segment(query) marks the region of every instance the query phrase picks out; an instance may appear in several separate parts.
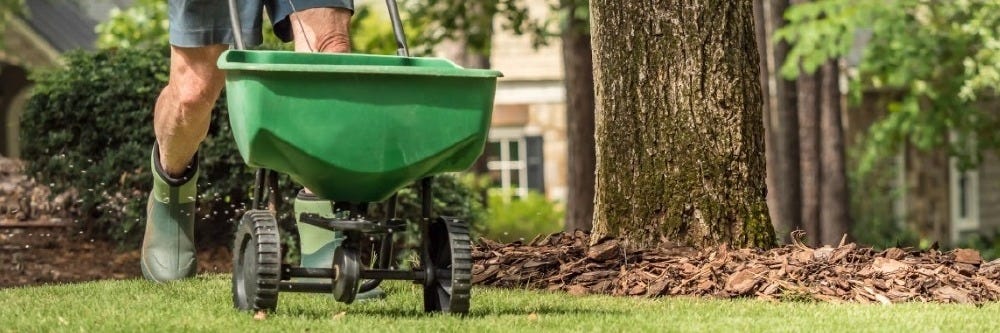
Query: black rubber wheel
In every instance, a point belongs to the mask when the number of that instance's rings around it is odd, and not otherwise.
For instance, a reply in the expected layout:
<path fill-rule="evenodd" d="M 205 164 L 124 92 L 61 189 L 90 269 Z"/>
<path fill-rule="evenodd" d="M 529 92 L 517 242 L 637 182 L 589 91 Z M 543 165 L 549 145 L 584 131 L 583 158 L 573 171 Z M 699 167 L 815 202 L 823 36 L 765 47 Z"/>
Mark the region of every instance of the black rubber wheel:
<path fill-rule="evenodd" d="M 276 220 L 271 212 L 259 210 L 250 210 L 244 214 L 237 229 L 233 250 L 234 258 L 232 285 L 232 292 L 234 307 L 240 310 L 249 311 L 273 311 L 277 305 L 280 276 L 281 254 L 279 229 Z"/>
<path fill-rule="evenodd" d="M 344 246 L 340 246 L 335 250 L 332 267 L 336 273 L 335 279 L 333 283 L 332 293 L 335 300 L 348 304 L 352 303 L 358 292 L 358 286 L 360 274 L 359 254 L 357 250 Z"/>
<path fill-rule="evenodd" d="M 443 217 L 437 219 L 429 225 L 429 239 L 424 240 L 427 244 L 429 263 L 427 263 L 434 276 L 430 283 L 424 286 L 424 312 L 440 312 L 462 314 L 468 313 L 470 305 L 471 291 L 472 264 L 471 251 L 472 247 L 467 224 L 461 220 Z"/>

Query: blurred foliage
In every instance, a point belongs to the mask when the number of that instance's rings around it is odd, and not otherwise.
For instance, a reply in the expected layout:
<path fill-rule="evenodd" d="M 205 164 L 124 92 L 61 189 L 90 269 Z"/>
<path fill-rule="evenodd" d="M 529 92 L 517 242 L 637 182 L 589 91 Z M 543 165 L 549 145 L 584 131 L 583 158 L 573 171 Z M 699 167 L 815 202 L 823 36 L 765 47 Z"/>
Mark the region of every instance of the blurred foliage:
<path fill-rule="evenodd" d="M 901 169 L 896 166 L 896 160 L 894 156 L 880 158 L 870 171 L 865 173 L 853 172 L 848 172 L 848 184 L 850 192 L 850 208 L 852 223 L 850 233 L 856 242 L 881 249 L 900 246 L 912 246 L 920 243 L 920 237 L 906 225 L 902 223 L 894 208 L 897 201 L 902 196 L 902 191 L 896 184 Z M 849 164 L 850 169 L 856 169 L 861 149 L 852 149 L 849 153 Z"/>
<path fill-rule="evenodd" d="M 522 241 L 529 241 L 538 235 L 544 235 L 563 231 L 564 210 L 557 204 L 548 200 L 544 195 L 531 190 L 526 197 L 509 199 L 512 196 L 505 196 L 497 190 L 490 190 L 484 236 L 489 239 L 505 242 Z"/>
<path fill-rule="evenodd" d="M 849 56 L 859 40 L 870 38 L 862 50 L 857 71 L 851 75 L 850 95 L 857 101 L 863 91 L 876 90 L 892 92 L 899 97 L 888 105 L 888 115 L 870 128 L 864 149 L 861 153 L 858 172 L 872 171 L 879 157 L 892 155 L 907 141 L 922 149 L 945 147 L 952 156 L 958 157 L 963 167 L 972 167 L 979 161 L 981 152 L 1000 147 L 1000 131 L 996 130 L 1000 124 L 994 113 L 976 107 L 976 101 L 986 97 L 995 97 L 1000 88 L 1000 14 L 1000 1 L 988 0 L 929 1 L 923 0 L 821 0 L 794 5 L 784 14 L 790 24 L 776 32 L 776 37 L 793 45 L 780 72 L 787 77 L 795 77 L 802 71 L 811 72 L 828 59 Z"/>
<path fill-rule="evenodd" d="M 575 20 L 579 22 L 578 27 L 585 34 L 590 34 L 589 0 L 559 0 L 558 3 L 554 4 L 551 9 L 557 13 L 557 20 L 559 24 L 559 31 L 564 31 L 567 27 L 567 22 L 570 20 Z"/>
<path fill-rule="evenodd" d="M 392 27 L 386 11 L 377 9 L 370 5 L 365 5 L 356 7 L 352 20 L 351 35 L 352 48 L 358 52 L 372 54 L 382 54 L 395 55 L 397 47 L 395 41 Z M 419 33 L 420 27 L 404 23 L 404 30 L 409 34 Z"/>
<path fill-rule="evenodd" d="M 96 42 L 98 48 L 165 47 L 168 43 L 168 5 L 166 1 L 158 0 L 136 0 L 130 7 L 123 9 L 116 7 L 111 9 L 108 20 L 97 25 L 96 30 L 98 37 Z"/>

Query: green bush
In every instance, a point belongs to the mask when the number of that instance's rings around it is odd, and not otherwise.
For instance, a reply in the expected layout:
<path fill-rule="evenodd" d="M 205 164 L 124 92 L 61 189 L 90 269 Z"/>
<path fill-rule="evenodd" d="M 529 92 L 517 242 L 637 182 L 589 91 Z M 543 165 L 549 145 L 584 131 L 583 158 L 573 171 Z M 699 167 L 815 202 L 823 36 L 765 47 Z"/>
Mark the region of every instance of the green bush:
<path fill-rule="evenodd" d="M 158 94 L 167 81 L 168 61 L 166 50 L 110 49 L 92 53 L 74 52 L 65 56 L 65 66 L 33 75 L 37 86 L 22 119 L 21 139 L 27 172 L 43 183 L 52 185 L 55 194 L 74 188 L 80 193 L 75 210 L 81 213 L 78 227 L 92 236 L 115 241 L 125 249 L 139 246 L 144 224 L 146 199 L 151 186 L 150 157 L 154 136 L 152 128 L 152 111 Z M 233 226 L 248 203 L 254 172 L 243 164 L 230 133 L 227 111 L 222 98 L 215 106 L 208 135 L 199 152 L 201 173 L 199 185 L 197 237 L 200 246 L 226 245 L 230 242 Z M 458 177 L 443 175 L 435 178 L 435 214 L 465 217 L 476 226 L 484 215 L 480 191 Z M 418 193 L 410 188 L 400 192 L 401 215 L 410 219 L 420 215 Z M 283 199 L 279 217 L 284 226 L 291 222 L 291 200 L 298 187 L 289 184 L 286 177 L 281 177 Z"/>
<path fill-rule="evenodd" d="M 126 248 L 137 246 L 142 235 L 146 198 L 151 187 L 150 156 L 154 138 L 152 127 L 152 111 L 158 94 L 167 81 L 168 61 L 166 50 L 119 49 L 93 53 L 75 52 L 65 55 L 66 66 L 34 74 L 35 89 L 22 120 L 21 138 L 27 172 L 42 182 L 52 185 L 57 193 L 74 187 L 78 192 L 77 209 L 80 213 L 81 228 L 96 236 L 113 240 Z M 198 224 L 199 239 L 210 243 L 229 241 L 230 222 L 245 201 L 250 175 L 243 166 L 230 137 L 226 111 L 219 102 L 215 107 L 208 136 L 201 150 L 201 169 L 199 207 L 198 215 L 208 222 Z"/>
<path fill-rule="evenodd" d="M 521 240 L 529 241 L 537 235 L 558 232 L 563 229 L 563 209 L 558 205 L 550 201 L 542 194 L 532 191 L 525 197 L 506 200 L 504 195 L 497 191 L 490 191 L 488 205 L 485 230 L 485 237 L 494 240 L 509 242 Z"/>

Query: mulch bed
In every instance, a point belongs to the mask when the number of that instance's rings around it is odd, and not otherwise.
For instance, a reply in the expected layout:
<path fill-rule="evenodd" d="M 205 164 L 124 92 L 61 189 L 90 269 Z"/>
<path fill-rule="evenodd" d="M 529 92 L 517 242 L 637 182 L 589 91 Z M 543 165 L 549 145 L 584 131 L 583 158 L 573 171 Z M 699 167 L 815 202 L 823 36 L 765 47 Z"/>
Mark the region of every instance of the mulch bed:
<path fill-rule="evenodd" d="M 896 248 L 878 251 L 851 243 L 836 247 L 810 248 L 800 242 L 771 250 L 731 249 L 724 246 L 704 249 L 667 245 L 644 251 L 629 251 L 616 239 L 604 239 L 591 247 L 587 233 L 577 232 L 573 234 L 555 234 L 524 244 L 503 244 L 481 239 L 474 251 L 474 283 L 481 285 L 566 291 L 572 294 L 602 294 L 653 297 L 671 295 L 711 296 L 724 298 L 753 297 L 769 300 L 818 300 L 831 302 L 890 303 L 916 301 L 978 304 L 1000 300 L 1000 260 L 984 262 L 977 251 L 962 249 L 947 252 Z M 95 241 L 71 232 L 71 228 L 33 228 L 33 222 L 56 222 L 72 215 L 72 193 L 61 194 L 49 201 L 49 189 L 21 175 L 22 165 L 16 161 L 0 158 L 0 288 L 6 287 L 140 277 L 138 250 L 119 251 L 110 243 Z M 199 250 L 199 273 L 231 273 L 231 254 L 227 247 Z"/>
<path fill-rule="evenodd" d="M 977 251 L 964 249 L 945 252 L 907 248 L 895 248 L 879 251 L 849 243 L 835 247 L 811 248 L 799 242 L 772 250 L 730 249 L 724 246 L 704 249 L 666 245 L 652 250 L 628 251 L 616 239 L 605 239 L 592 246 L 588 245 L 591 236 L 579 231 L 574 234 L 555 234 L 523 244 L 502 244 L 486 240 L 478 242 L 474 250 L 473 284 L 503 287 L 560 290 L 575 294 L 602 294 L 652 297 L 674 295 L 708 296 L 721 298 L 752 297 L 767 300 L 813 300 L 833 302 L 881 303 L 886 304 L 911 301 L 978 304 L 1000 300 L 1000 260 L 984 262 Z"/>

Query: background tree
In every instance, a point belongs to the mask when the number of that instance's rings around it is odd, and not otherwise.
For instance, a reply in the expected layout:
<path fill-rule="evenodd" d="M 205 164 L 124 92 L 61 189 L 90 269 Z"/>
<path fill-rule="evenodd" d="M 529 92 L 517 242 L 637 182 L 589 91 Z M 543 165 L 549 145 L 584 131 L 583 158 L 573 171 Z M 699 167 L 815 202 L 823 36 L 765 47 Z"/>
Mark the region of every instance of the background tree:
<path fill-rule="evenodd" d="M 754 5 L 758 42 L 761 61 L 761 83 L 764 93 L 764 112 L 768 182 L 768 202 L 773 224 L 780 239 L 787 243 L 792 230 L 801 229 L 806 231 L 806 242 L 813 245 L 838 243 L 849 225 L 847 185 L 844 169 L 843 129 L 840 123 L 839 71 L 835 61 L 830 62 L 830 74 L 825 76 L 821 73 L 802 73 L 796 77 L 779 75 L 778 71 L 785 62 L 790 47 L 785 39 L 770 37 L 786 25 L 785 13 L 789 7 L 789 0 L 755 0 Z M 809 0 L 799 0 L 794 3 L 805 3 Z"/>
<path fill-rule="evenodd" d="M 589 0 L 561 0 L 559 9 L 563 18 L 561 36 L 563 61 L 565 77 L 568 157 L 566 216 L 564 225 L 566 231 L 583 230 L 591 231 L 594 208 L 595 164 L 596 165 L 594 128 L 594 83 L 591 39 L 589 23 Z"/>
<path fill-rule="evenodd" d="M 779 75 L 769 75 L 784 62 L 788 51 L 787 42 L 771 38 L 774 32 L 784 26 L 786 22 L 783 15 L 789 4 L 789 0 L 754 0 L 754 6 L 758 49 L 760 56 L 760 71 L 765 129 L 767 168 L 768 202 L 772 222 L 780 239 L 788 244 L 791 231 L 803 228 L 802 223 L 802 208 L 803 200 L 802 177 L 800 168 L 799 131 L 799 122 L 796 81 Z"/>
<path fill-rule="evenodd" d="M 653 246 L 663 239 L 696 245 L 729 244 L 740 246 L 771 246 L 775 241 L 765 201 L 764 148 L 757 52 L 751 2 L 703 1 L 618 1 L 600 0 L 591 3 L 595 73 L 597 170 L 594 239 L 606 236 L 620 237 L 638 247 Z"/>
<path fill-rule="evenodd" d="M 833 59 L 824 64 L 821 70 L 822 79 L 821 83 L 820 100 L 821 111 L 819 132 L 821 136 L 820 149 L 821 173 L 819 200 L 821 209 L 819 219 L 820 233 L 813 238 L 819 238 L 819 244 L 823 244 L 837 246 L 843 237 L 848 236 L 851 223 L 845 164 L 845 145 L 843 124 L 841 120 L 841 100 L 842 96 L 839 85 L 840 74 L 839 59 Z"/>

